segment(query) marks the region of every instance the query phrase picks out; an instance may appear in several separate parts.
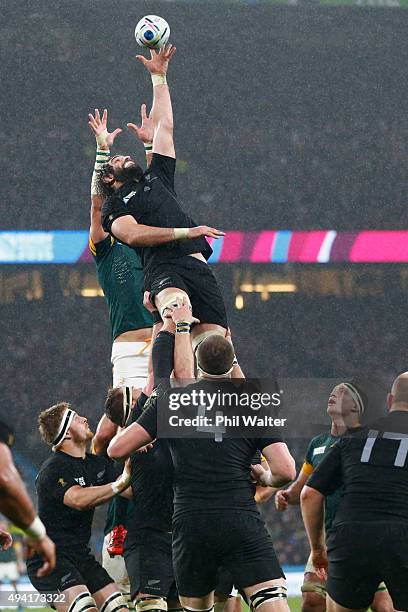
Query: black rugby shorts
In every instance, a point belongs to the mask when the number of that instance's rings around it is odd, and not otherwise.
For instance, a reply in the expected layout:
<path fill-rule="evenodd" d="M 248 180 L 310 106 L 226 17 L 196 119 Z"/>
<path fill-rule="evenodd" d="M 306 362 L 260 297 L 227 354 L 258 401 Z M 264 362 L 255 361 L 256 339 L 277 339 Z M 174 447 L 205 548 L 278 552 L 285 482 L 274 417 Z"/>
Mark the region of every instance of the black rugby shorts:
<path fill-rule="evenodd" d="M 193 315 L 199 319 L 201 323 L 210 323 L 217 324 L 225 328 L 228 328 L 227 315 L 223 299 L 217 281 L 209 265 L 191 256 L 186 255 L 181 258 L 167 261 L 157 266 L 146 275 L 145 288 L 150 291 L 152 303 L 154 304 L 154 298 L 161 291 L 170 287 L 182 289 L 188 294 L 192 307 Z"/>
<path fill-rule="evenodd" d="M 354 609 L 369 607 L 378 588 L 379 583 L 384 580 L 396 610 L 408 610 L 408 524 L 385 522 L 361 522 L 345 523 L 332 529 L 329 534 L 327 544 L 329 562 L 327 588 L 327 592 L 334 601 L 344 607 Z"/>
<path fill-rule="evenodd" d="M 126 567 L 130 583 L 130 589 L 132 600 L 139 592 L 149 595 L 167 598 L 173 600 L 178 598 L 177 590 L 175 584 L 172 562 L 172 537 L 170 533 L 147 527 L 138 529 L 127 535 L 124 554 Z"/>
<path fill-rule="evenodd" d="M 173 523 L 173 562 L 176 581 L 180 595 L 191 597 L 201 597 L 216 589 L 218 569 L 222 567 L 231 575 L 231 581 L 237 588 L 242 589 L 269 580 L 285 577 L 277 559 L 270 536 L 261 517 L 256 512 L 227 512 L 202 515 L 192 514 L 177 517 Z"/>
<path fill-rule="evenodd" d="M 55 569 L 47 576 L 37 578 L 36 573 L 43 563 L 43 559 L 37 554 L 27 560 L 27 572 L 33 586 L 41 593 L 60 592 L 72 587 L 80 585 L 86 585 L 90 593 L 93 594 L 106 586 L 114 582 L 107 572 L 96 560 L 88 548 L 74 550 L 61 548 L 57 547 L 57 561 Z"/>

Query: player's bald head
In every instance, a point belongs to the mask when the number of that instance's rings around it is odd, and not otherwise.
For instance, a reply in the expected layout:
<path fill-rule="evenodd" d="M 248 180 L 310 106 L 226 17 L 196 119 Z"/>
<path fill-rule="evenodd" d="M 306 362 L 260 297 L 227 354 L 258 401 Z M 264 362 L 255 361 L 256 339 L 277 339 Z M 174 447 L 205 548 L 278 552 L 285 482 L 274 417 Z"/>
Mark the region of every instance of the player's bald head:
<path fill-rule="evenodd" d="M 389 398 L 390 409 L 397 404 L 399 409 L 404 408 L 408 409 L 408 372 L 403 372 L 394 380 Z"/>

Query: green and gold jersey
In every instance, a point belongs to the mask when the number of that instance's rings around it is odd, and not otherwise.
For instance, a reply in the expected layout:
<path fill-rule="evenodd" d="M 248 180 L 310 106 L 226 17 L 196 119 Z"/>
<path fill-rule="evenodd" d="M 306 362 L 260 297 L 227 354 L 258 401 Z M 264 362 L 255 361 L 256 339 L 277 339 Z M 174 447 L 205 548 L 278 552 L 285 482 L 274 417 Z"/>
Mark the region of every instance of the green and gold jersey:
<path fill-rule="evenodd" d="M 305 461 L 302 467 L 302 471 L 309 476 L 312 474 L 329 450 L 340 438 L 339 436 L 334 436 L 329 433 L 327 434 L 322 434 L 313 438 L 309 444 L 306 454 Z M 330 531 L 343 491 L 341 487 L 333 494 L 325 497 L 325 526 L 326 532 Z"/>
<path fill-rule="evenodd" d="M 151 315 L 143 306 L 143 270 L 140 259 L 135 250 L 115 240 L 108 235 L 105 239 L 95 244 L 89 239 L 89 246 L 95 262 L 97 270 L 98 279 L 108 305 L 113 340 L 122 334 L 129 331 L 152 327 L 153 323 Z"/>

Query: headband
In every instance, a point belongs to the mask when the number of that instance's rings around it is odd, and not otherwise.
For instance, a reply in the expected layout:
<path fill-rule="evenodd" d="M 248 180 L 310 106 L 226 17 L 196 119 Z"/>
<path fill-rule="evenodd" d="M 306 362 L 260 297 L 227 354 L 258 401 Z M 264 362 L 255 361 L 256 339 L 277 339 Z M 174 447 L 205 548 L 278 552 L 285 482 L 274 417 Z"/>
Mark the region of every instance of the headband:
<path fill-rule="evenodd" d="M 129 419 L 132 407 L 133 401 L 132 391 L 133 389 L 132 387 L 126 386 L 127 387 L 123 387 L 123 422 L 122 427 L 126 426 L 128 419 Z"/>
<path fill-rule="evenodd" d="M 59 427 L 58 432 L 53 442 L 52 450 L 55 451 L 61 445 L 65 438 L 74 417 L 77 413 L 73 410 L 69 408 L 67 408 L 64 413 Z"/>
<path fill-rule="evenodd" d="M 197 363 L 197 368 L 204 374 L 209 378 L 216 379 L 223 378 L 232 372 L 232 371 L 234 367 L 234 363 L 229 370 L 221 374 L 211 374 L 207 372 L 202 368 L 198 362 Z"/>
<path fill-rule="evenodd" d="M 346 383 L 342 383 L 348 388 L 353 399 L 357 405 L 359 410 L 360 415 L 364 413 L 365 407 L 363 399 L 360 392 L 358 390 L 352 383 L 344 382 Z"/>

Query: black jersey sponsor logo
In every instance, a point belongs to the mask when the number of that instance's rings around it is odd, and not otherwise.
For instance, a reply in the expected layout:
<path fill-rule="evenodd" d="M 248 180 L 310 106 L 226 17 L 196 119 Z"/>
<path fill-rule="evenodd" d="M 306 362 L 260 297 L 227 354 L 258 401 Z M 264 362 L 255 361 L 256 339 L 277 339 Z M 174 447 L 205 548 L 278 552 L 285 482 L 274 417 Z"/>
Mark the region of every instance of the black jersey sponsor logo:
<path fill-rule="evenodd" d="M 138 192 L 134 191 L 131 191 L 129 194 L 124 197 L 123 196 L 123 201 L 125 204 Z"/>
<path fill-rule="evenodd" d="M 63 478 L 61 478 L 58 480 L 58 484 L 62 486 L 63 487 L 65 487 L 67 484 Z"/>
<path fill-rule="evenodd" d="M 82 487 L 86 487 L 85 479 L 82 477 L 78 477 L 80 478 L 74 478 L 75 481 Z"/>

